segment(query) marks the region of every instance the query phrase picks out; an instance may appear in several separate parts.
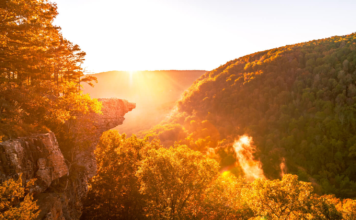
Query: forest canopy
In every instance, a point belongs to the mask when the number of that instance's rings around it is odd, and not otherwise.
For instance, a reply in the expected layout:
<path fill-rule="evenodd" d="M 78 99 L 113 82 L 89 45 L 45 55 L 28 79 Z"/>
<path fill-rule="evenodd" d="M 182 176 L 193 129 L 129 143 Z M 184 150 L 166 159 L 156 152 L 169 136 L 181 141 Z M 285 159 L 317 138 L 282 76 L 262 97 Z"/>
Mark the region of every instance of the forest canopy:
<path fill-rule="evenodd" d="M 91 179 L 83 217 L 87 219 L 256 219 L 260 218 L 277 219 L 356 219 L 356 212 L 356 184 L 356 33 L 277 48 L 248 55 L 231 61 L 203 75 L 186 91 L 168 120 L 141 134 L 143 140 L 134 135 L 129 138 L 114 131 L 107 132 L 102 136 L 95 152 L 98 165 L 97 175 Z M 79 47 L 63 37 L 59 28 L 52 23 L 58 14 L 56 4 L 45 0 L 2 0 L 0 7 L 0 141 L 34 133 L 52 130 L 56 135 L 67 164 L 76 163 L 67 156 L 72 155 L 82 146 L 73 144 L 76 137 L 70 130 L 71 122 L 81 123 L 77 116 L 92 112 L 101 113 L 101 103 L 81 93 L 81 83 L 92 84 L 96 77 L 84 75 L 84 70 L 81 66 L 86 54 Z M 20 178 L 3 181 L 0 185 L 0 218 L 15 219 L 35 219 L 38 214 L 37 206 Z M 262 172 L 252 181 L 248 180 L 240 152 L 249 164 Z M 75 164 L 70 168 L 82 169 L 81 165 Z M 83 140 L 82 145 L 91 145 Z"/>
<path fill-rule="evenodd" d="M 341 200 L 332 195 L 322 196 L 315 194 L 311 183 L 299 181 L 297 175 L 285 174 L 281 180 L 256 179 L 254 182 L 246 181 L 242 176 L 238 177 L 229 172 L 225 173 L 219 173 L 219 165 L 216 160 L 212 159 L 198 151 L 193 150 L 184 145 L 174 145 L 168 149 L 163 147 L 158 140 L 139 139 L 135 136 L 128 138 L 124 135 L 120 135 L 117 131 L 113 130 L 104 133 L 95 152 L 98 163 L 98 174 L 90 181 L 89 192 L 84 208 L 84 213 L 81 219 L 262 219 L 354 219 L 356 215 L 356 201 L 349 199 Z"/>
<path fill-rule="evenodd" d="M 267 178 L 275 179 L 280 177 L 282 171 L 280 167 L 283 160 L 289 173 L 298 175 L 301 180 L 313 182 L 318 192 L 335 194 L 342 197 L 355 197 L 356 187 L 356 107 L 356 33 L 286 46 L 252 54 L 233 60 L 201 76 L 184 94 L 171 118 L 141 135 L 160 138 L 165 147 L 169 147 L 176 141 L 201 152 L 214 152 L 222 168 L 232 166 L 238 162 L 232 145 L 239 136 L 246 135 L 252 137 L 256 148 L 254 155 L 256 159 L 261 161 L 264 172 Z"/>
<path fill-rule="evenodd" d="M 85 113 L 89 110 L 100 112 L 100 104 L 88 96 L 82 95 L 80 91 L 80 82 L 91 82 L 95 77 L 85 77 L 81 64 L 84 60 L 85 54 L 78 45 L 72 43 L 63 37 L 60 31 L 60 27 L 54 25 L 53 22 L 58 13 L 56 4 L 45 0 L 5 0 L 0 3 L 0 103 L 0 137 L 4 140 L 33 132 L 40 131 L 47 125 L 47 127 L 57 123 L 63 123 L 78 113 Z"/>

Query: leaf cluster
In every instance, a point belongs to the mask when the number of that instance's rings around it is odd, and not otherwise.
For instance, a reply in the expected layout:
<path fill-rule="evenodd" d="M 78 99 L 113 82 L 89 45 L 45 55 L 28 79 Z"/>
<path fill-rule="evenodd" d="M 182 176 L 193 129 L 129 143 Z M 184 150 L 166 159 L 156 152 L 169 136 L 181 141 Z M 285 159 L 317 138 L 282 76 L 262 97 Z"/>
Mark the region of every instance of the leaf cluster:
<path fill-rule="evenodd" d="M 39 213 L 38 207 L 33 199 L 33 195 L 29 193 L 25 193 L 25 189 L 23 186 L 21 177 L 16 180 L 10 179 L 5 181 L 0 184 L 0 219 L 17 220 L 29 220 L 36 219 Z M 33 180 L 28 182 L 28 186 L 32 184 L 35 181 Z"/>

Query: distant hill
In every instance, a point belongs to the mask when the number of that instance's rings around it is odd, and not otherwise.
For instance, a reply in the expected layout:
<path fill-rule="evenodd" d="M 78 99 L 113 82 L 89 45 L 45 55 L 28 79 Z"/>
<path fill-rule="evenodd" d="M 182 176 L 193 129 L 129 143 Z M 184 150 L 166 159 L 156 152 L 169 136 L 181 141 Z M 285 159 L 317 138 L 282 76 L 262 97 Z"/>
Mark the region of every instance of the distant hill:
<path fill-rule="evenodd" d="M 146 130 L 157 124 L 167 116 L 180 98 L 183 92 L 192 85 L 194 81 L 206 72 L 202 70 L 160 70 L 158 71 L 140 71 L 136 72 L 114 71 L 92 74 L 98 79 L 98 83 L 93 88 L 83 83 L 83 89 L 84 93 L 88 93 L 93 98 L 106 98 L 115 97 L 128 100 L 137 104 L 136 109 L 125 116 L 125 120 L 124 124 L 117 127 L 120 132 L 128 134 L 136 133 L 141 130 Z"/>
<path fill-rule="evenodd" d="M 173 115 L 164 125 L 157 126 L 148 133 L 158 136 L 166 146 L 173 144 L 173 141 L 180 141 L 195 149 L 206 152 L 209 146 L 218 158 L 222 167 L 229 166 L 237 161 L 232 145 L 239 136 L 245 134 L 252 137 L 257 149 L 255 155 L 262 163 L 264 172 L 268 178 L 278 178 L 281 174 L 281 165 L 284 160 L 289 173 L 297 174 L 301 180 L 314 182 L 320 188 L 319 192 L 334 194 L 341 197 L 356 197 L 356 33 L 345 36 L 339 36 L 286 46 L 252 54 L 233 60 L 203 75 L 192 85 L 179 102 L 177 111 Z"/>

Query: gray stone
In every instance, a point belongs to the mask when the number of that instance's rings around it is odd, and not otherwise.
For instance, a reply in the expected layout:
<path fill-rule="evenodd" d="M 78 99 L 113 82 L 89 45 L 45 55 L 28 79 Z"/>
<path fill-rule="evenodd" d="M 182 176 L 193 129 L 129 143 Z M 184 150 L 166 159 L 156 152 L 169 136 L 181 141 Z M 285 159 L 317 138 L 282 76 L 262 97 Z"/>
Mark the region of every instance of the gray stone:
<path fill-rule="evenodd" d="M 96 175 L 96 163 L 94 152 L 96 146 L 103 132 L 113 128 L 123 123 L 125 114 L 135 108 L 136 105 L 120 99 L 98 99 L 103 103 L 102 114 L 91 113 L 86 115 L 78 115 L 76 123 L 70 128 L 72 133 L 76 135 L 75 146 L 73 150 L 72 158 L 65 159 L 59 147 L 54 133 L 41 134 L 7 141 L 0 143 L 0 180 L 3 180 L 19 176 L 21 173 L 24 184 L 31 179 L 36 178 L 36 185 L 31 189 L 39 207 L 40 211 L 38 219 L 52 220 L 79 219 L 82 213 L 82 203 L 88 191 L 88 179 Z M 87 140 L 92 144 L 86 146 Z"/>

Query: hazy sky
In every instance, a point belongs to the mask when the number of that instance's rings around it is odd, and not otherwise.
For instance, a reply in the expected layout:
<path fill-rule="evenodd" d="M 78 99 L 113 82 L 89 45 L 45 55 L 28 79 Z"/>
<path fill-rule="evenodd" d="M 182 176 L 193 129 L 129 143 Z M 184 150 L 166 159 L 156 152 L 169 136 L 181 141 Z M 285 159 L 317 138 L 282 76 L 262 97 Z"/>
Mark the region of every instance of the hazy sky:
<path fill-rule="evenodd" d="M 91 72 L 98 72 L 114 70 L 126 70 L 193 69 L 211 70 L 233 59 L 252 53 L 281 46 L 338 35 L 344 35 L 356 32 L 356 0 L 319 0 L 271 1 L 257 0 L 129 0 L 51 0 L 57 3 L 59 14 L 55 23 L 61 27 L 64 37 L 79 45 L 87 54 L 84 66 Z"/>

